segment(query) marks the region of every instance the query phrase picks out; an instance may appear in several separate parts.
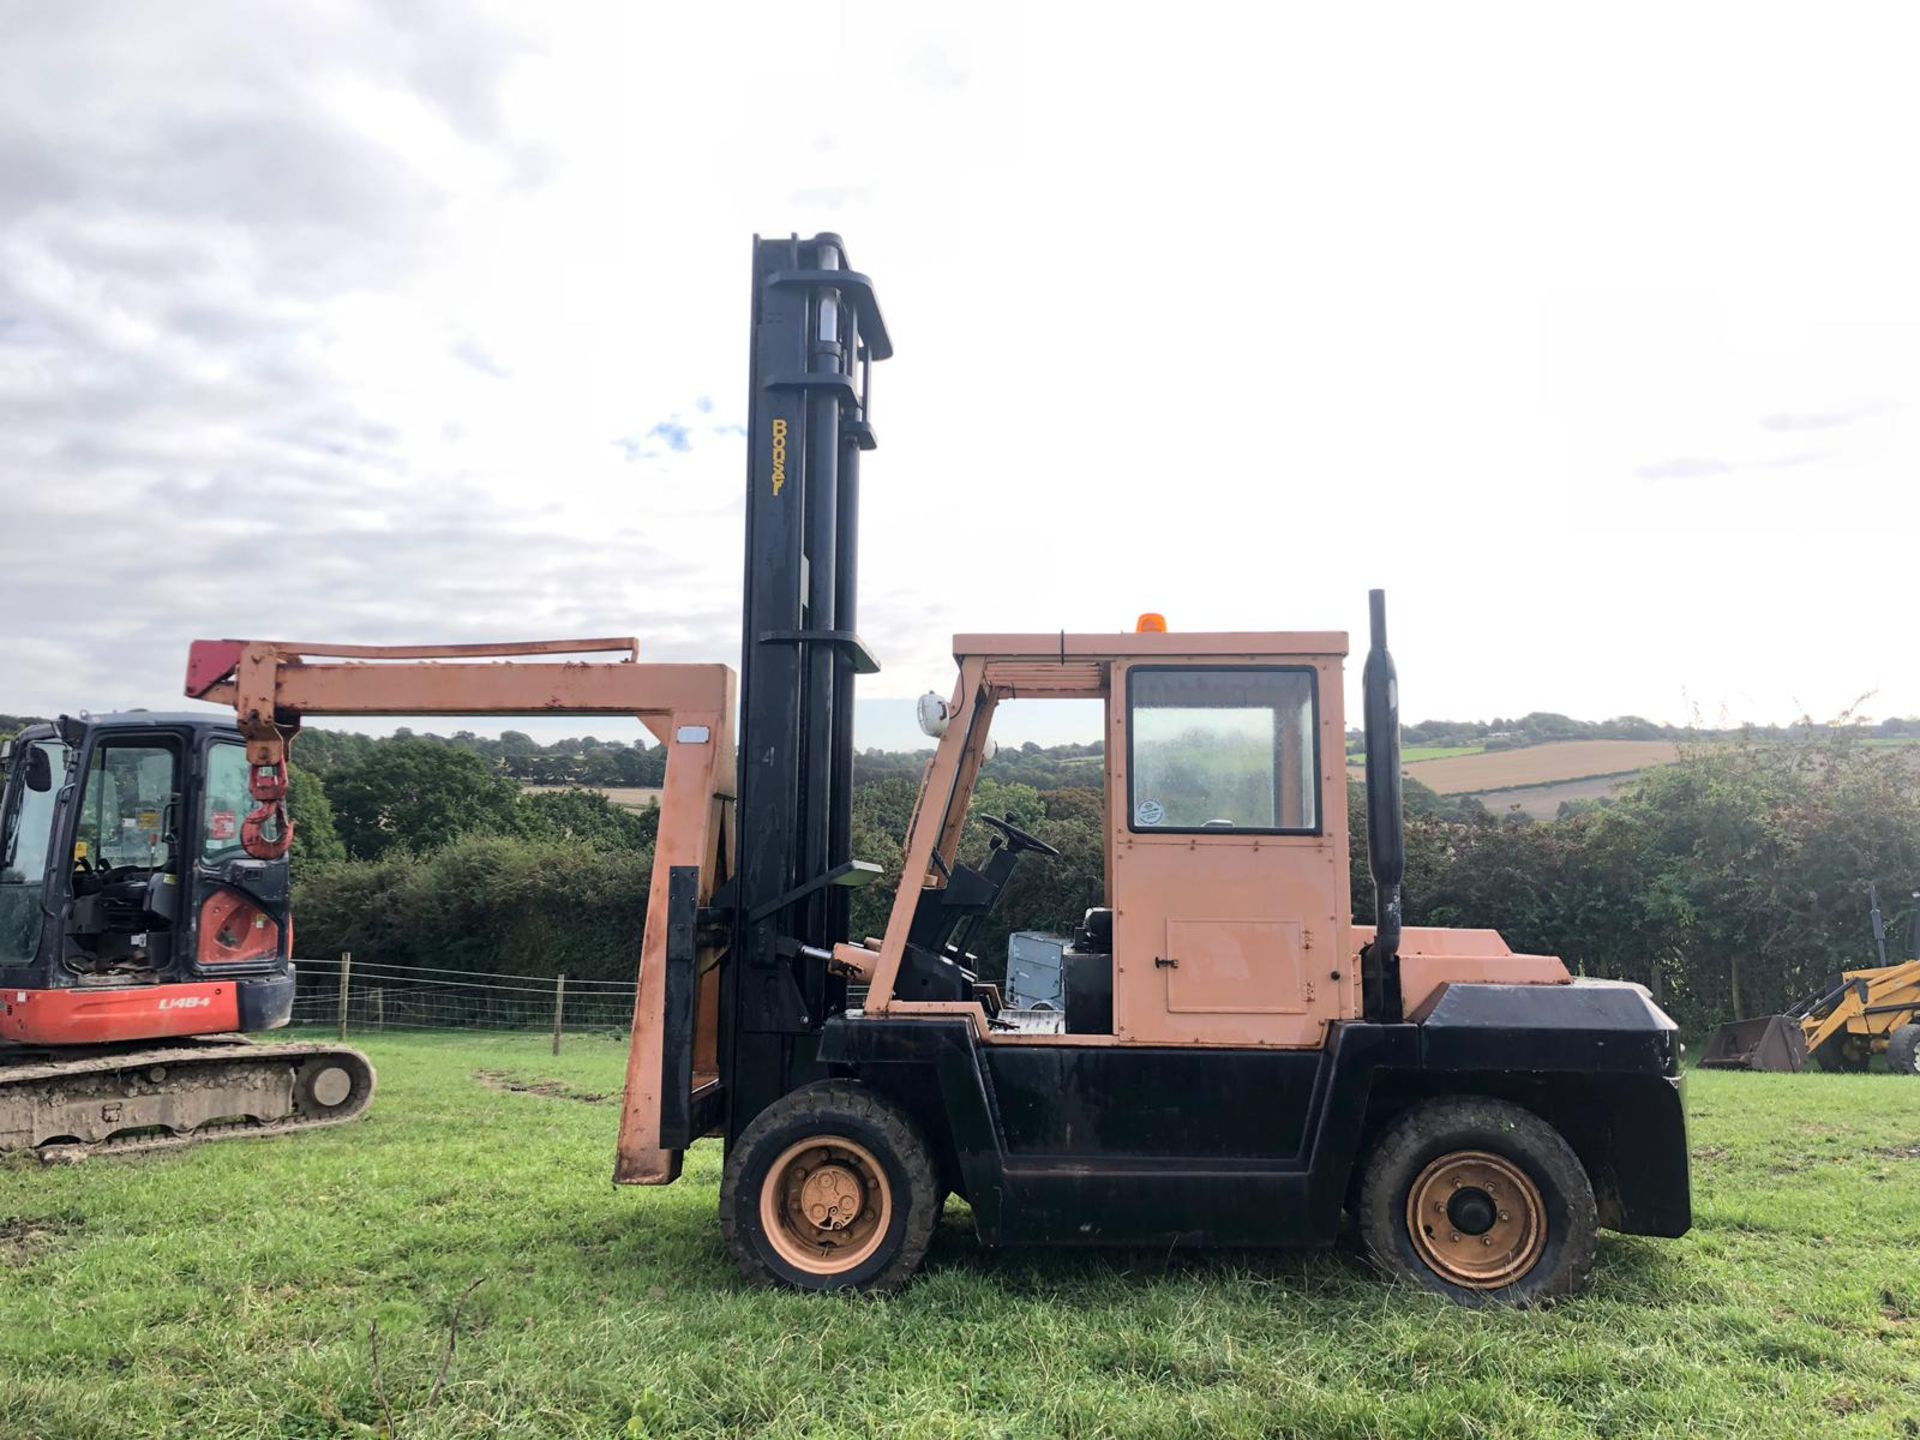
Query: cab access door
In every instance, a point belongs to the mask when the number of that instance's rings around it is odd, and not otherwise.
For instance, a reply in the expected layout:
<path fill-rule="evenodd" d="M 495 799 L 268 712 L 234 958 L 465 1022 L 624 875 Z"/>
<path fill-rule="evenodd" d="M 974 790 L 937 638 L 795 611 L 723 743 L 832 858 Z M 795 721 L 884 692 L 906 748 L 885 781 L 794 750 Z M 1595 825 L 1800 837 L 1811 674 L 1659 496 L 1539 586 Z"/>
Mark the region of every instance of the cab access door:
<path fill-rule="evenodd" d="M 1192 663 L 1137 663 L 1117 668 L 1110 801 L 1114 863 L 1115 1032 L 1125 1042 L 1317 1047 L 1357 991 L 1343 955 L 1349 911 L 1343 775 L 1329 774 L 1327 763 L 1343 768 L 1337 663 L 1234 663 L 1209 659 Z"/>

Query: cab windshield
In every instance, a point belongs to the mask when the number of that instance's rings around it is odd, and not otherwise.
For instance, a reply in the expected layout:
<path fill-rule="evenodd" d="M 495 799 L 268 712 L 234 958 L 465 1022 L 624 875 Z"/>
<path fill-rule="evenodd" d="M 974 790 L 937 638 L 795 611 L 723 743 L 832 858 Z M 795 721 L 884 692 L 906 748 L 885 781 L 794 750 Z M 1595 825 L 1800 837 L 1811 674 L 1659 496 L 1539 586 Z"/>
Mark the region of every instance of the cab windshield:
<path fill-rule="evenodd" d="M 7 814 L 0 821 L 0 966 L 28 964 L 36 957 L 42 927 L 46 872 L 53 834 L 53 824 L 59 791 L 65 780 L 69 751 L 62 742 L 45 738 L 15 749 L 10 765 Z"/>
<path fill-rule="evenodd" d="M 75 868 L 162 870 L 171 865 L 176 756 L 171 746 L 157 741 L 111 742 L 96 745 L 86 779 L 74 849 Z"/>

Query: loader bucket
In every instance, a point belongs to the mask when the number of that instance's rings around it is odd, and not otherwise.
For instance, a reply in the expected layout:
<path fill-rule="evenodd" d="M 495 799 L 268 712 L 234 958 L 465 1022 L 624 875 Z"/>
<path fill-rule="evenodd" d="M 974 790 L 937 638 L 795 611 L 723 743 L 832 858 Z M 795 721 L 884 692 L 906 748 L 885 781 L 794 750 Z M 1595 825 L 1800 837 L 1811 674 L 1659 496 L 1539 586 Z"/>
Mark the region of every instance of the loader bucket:
<path fill-rule="evenodd" d="M 1790 1073 L 1803 1070 L 1808 1054 L 1800 1022 L 1787 1015 L 1773 1015 L 1737 1021 L 1722 1025 L 1709 1036 L 1700 1063 L 1703 1067 L 1767 1072 Z"/>

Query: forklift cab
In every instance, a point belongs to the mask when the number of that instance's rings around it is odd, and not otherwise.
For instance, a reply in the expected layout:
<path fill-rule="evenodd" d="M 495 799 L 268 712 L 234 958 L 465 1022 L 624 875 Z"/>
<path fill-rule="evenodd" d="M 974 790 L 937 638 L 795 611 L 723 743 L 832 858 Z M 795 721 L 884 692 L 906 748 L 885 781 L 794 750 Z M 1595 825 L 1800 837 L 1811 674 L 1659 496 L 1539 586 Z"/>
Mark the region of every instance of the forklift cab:
<path fill-rule="evenodd" d="M 1359 1014 L 1360 986 L 1352 963 L 1341 676 L 1347 637 L 1336 633 L 1171 634 L 1147 631 L 1119 635 L 960 636 L 954 644 L 960 675 L 909 843 L 901 893 L 879 949 L 841 946 L 841 961 L 870 979 L 867 1014 L 965 1014 L 986 1041 L 1318 1049 L 1331 1022 Z M 1105 905 L 1089 912 L 1064 953 L 1065 1003 L 1062 1011 L 1002 1015 L 993 987 L 974 984 L 946 917 L 989 905 L 1024 852 L 1046 848 L 1007 823 L 987 818 L 1002 837 L 983 872 L 960 865 L 955 855 L 996 708 L 1026 698 L 1097 699 L 1105 706 Z"/>

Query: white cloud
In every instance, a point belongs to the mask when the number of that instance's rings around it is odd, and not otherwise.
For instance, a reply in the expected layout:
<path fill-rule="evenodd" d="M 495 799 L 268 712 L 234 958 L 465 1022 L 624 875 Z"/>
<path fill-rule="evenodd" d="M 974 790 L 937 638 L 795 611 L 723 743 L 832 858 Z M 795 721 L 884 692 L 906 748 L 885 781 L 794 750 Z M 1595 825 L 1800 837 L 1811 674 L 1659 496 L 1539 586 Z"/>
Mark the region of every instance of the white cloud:
<path fill-rule="evenodd" d="M 1906 418 L 1920 389 L 1914 205 L 1898 181 L 1919 116 L 1902 16 L 1822 15 L 1816 30 L 1740 8 L 1618 10 L 1591 29 L 1534 6 L 1348 11 L 1191 6 L 1156 20 L 1070 7 L 590 10 L 229 4 L 163 8 L 13 7 L 0 75 L 0 709 L 171 703 L 188 638 L 240 632 L 351 640 L 638 632 L 649 655 L 730 657 L 735 651 L 748 234 L 833 227 L 879 284 L 899 352 L 875 377 L 880 450 L 866 464 L 862 627 L 888 667 L 867 693 L 905 697 L 946 684 L 953 629 L 1111 629 L 1158 608 L 1179 628 L 1361 628 L 1368 584 L 1389 586 L 1409 716 L 1563 711 L 1787 718 L 1798 708 L 1920 712 L 1907 628 L 1920 491 Z"/>

